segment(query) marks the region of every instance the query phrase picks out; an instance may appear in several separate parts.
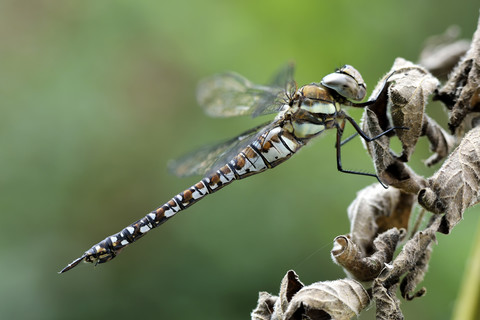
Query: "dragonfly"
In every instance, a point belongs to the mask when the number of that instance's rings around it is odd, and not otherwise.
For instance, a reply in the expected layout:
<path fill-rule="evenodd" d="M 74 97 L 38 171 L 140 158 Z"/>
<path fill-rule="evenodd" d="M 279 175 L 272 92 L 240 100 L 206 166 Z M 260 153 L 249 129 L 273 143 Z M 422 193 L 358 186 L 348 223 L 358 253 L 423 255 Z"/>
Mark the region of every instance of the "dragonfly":
<path fill-rule="evenodd" d="M 105 263 L 115 258 L 120 251 L 163 223 L 208 195 L 217 191 L 233 182 L 275 167 L 287 160 L 311 140 L 329 129 L 336 129 L 336 147 L 337 169 L 341 172 L 375 177 L 382 185 L 386 187 L 376 174 L 346 170 L 341 165 L 341 146 L 351 138 L 341 141 L 346 123 L 350 123 L 356 131 L 366 142 L 371 142 L 397 128 L 393 127 L 374 137 L 369 137 L 360 127 L 341 107 L 346 106 L 363 108 L 375 102 L 371 100 L 361 103 L 366 94 L 366 85 L 360 73 L 352 66 L 346 65 L 327 75 L 318 83 L 310 83 L 299 88 L 293 79 L 294 65 L 289 63 L 277 73 L 269 85 L 257 85 L 237 73 L 229 72 L 215 75 L 200 82 L 197 91 L 197 100 L 208 115 L 219 117 L 250 115 L 254 117 L 276 113 L 275 119 L 247 131 L 232 139 L 222 143 L 202 148 L 172 163 L 169 168 L 178 176 L 204 174 L 204 178 L 189 188 L 181 192 L 142 218 L 93 246 L 82 255 L 66 266 L 60 273 L 69 271 L 83 261 L 96 264 Z"/>

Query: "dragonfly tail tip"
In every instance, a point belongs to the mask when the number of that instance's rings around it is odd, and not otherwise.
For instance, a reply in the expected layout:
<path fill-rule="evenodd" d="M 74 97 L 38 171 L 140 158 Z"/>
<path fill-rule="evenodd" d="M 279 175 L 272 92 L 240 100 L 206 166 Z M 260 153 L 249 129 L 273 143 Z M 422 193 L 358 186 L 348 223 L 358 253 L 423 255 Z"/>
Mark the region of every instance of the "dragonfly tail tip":
<path fill-rule="evenodd" d="M 69 264 L 60 271 L 57 273 L 60 274 L 64 273 L 70 270 L 76 266 L 82 261 L 86 258 L 86 255 L 84 255 L 76 259 Z"/>

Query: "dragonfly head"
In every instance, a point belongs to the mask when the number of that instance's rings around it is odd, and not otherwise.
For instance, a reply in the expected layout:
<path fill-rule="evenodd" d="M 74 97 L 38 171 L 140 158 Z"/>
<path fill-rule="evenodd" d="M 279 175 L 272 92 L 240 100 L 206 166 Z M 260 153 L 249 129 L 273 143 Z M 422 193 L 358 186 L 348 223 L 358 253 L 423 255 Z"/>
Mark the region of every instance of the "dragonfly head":
<path fill-rule="evenodd" d="M 362 101 L 366 94 L 366 85 L 360 73 L 353 67 L 349 65 L 345 65 L 336 71 L 336 72 L 329 74 L 322 79 L 321 84 L 326 87 L 333 90 L 345 98 L 350 99 L 356 101 Z"/>

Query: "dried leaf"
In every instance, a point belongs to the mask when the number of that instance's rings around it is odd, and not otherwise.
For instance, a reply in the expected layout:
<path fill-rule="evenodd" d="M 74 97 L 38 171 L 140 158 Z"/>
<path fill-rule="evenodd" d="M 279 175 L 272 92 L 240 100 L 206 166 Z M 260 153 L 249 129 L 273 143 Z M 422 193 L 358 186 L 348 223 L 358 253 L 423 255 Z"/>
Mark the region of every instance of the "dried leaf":
<path fill-rule="evenodd" d="M 373 243 L 373 254 L 367 257 L 360 251 L 353 241 L 346 236 L 340 236 L 335 238 L 334 243 L 334 247 L 331 252 L 332 258 L 336 263 L 342 266 L 347 273 L 355 279 L 361 281 L 372 281 L 380 272 L 384 267 L 385 264 L 391 262 L 397 245 L 399 241 L 405 234 L 405 229 L 398 230 L 397 228 L 393 228 L 377 236 Z"/>
<path fill-rule="evenodd" d="M 447 156 L 452 150 L 456 142 L 455 137 L 449 134 L 442 128 L 432 119 L 425 114 L 422 129 L 422 135 L 425 135 L 429 139 L 430 143 L 430 150 L 435 153 L 425 161 L 424 160 L 425 165 L 430 166 L 434 165 Z"/>
<path fill-rule="evenodd" d="M 412 271 L 419 260 L 424 254 L 430 244 L 436 240 L 435 233 L 441 221 L 435 215 L 429 226 L 425 229 L 416 233 L 404 246 L 393 262 L 391 268 L 387 268 L 387 272 L 382 272 L 376 281 L 377 281 L 385 285 L 396 283 L 401 276 L 407 272 Z"/>
<path fill-rule="evenodd" d="M 462 56 L 466 53 L 470 46 L 470 41 L 466 40 L 459 40 L 460 28 L 457 26 L 450 26 L 443 34 L 430 37 L 425 41 L 425 46 L 420 55 L 419 63 L 435 76 L 441 78 L 445 78 L 458 63 Z"/>
<path fill-rule="evenodd" d="M 421 135 L 422 131 L 423 118 L 428 97 L 432 94 L 439 84 L 439 81 L 426 70 L 419 66 L 400 58 L 397 58 L 392 69 L 394 73 L 388 80 L 390 84 L 388 92 L 390 100 L 389 102 L 390 112 L 392 118 L 393 126 L 398 127 L 406 127 L 410 129 L 406 130 L 397 130 L 397 134 L 402 144 L 403 151 L 399 159 L 404 162 L 408 161 L 416 146 L 418 139 Z"/>
<path fill-rule="evenodd" d="M 390 148 L 390 139 L 387 135 L 366 144 L 367 149 L 373 160 L 378 174 L 381 180 L 406 192 L 416 193 L 426 185 L 423 178 L 417 175 L 402 162 L 408 161 L 422 132 L 422 125 L 424 121 L 424 109 L 428 96 L 434 91 L 438 84 L 438 80 L 432 76 L 423 68 L 401 58 L 397 58 L 389 74 L 380 81 L 372 94 L 374 103 L 365 109 L 362 126 L 367 135 L 375 137 L 393 126 L 410 129 L 396 129 L 395 132 L 398 136 L 402 144 L 402 155 L 396 156 Z M 435 150 L 439 154 L 446 154 L 449 150 Z M 440 138 L 435 137 L 431 139 L 439 145 Z M 390 110 L 388 115 L 387 104 Z M 392 122 L 390 125 L 390 117 Z"/>
<path fill-rule="evenodd" d="M 413 205 L 415 199 L 415 195 L 405 193 L 398 189 L 394 188 L 385 189 L 380 185 L 376 183 L 365 188 L 358 192 L 356 198 L 348 208 L 348 215 L 350 222 L 350 240 L 357 245 L 361 251 L 363 256 L 367 256 L 373 253 L 373 242 L 377 235 L 394 227 L 407 229 L 410 215 Z"/>
<path fill-rule="evenodd" d="M 389 138 L 385 135 L 375 140 L 365 144 L 366 148 L 373 160 L 378 174 L 379 174 L 382 179 L 382 174 L 388 166 L 390 166 L 393 162 L 398 161 L 391 153 L 390 148 Z M 374 137 L 379 135 L 387 129 L 380 125 L 381 118 L 378 118 L 376 113 L 370 109 L 372 107 L 367 107 L 365 110 L 362 123 L 363 129 L 370 137 Z M 391 181 L 384 181 L 390 184 Z"/>
<path fill-rule="evenodd" d="M 404 318 L 400 308 L 400 302 L 396 295 L 396 291 L 398 284 L 394 284 L 390 287 L 378 286 L 373 286 L 373 296 L 375 300 L 376 306 L 376 320 L 403 320 Z"/>
<path fill-rule="evenodd" d="M 395 293 L 400 278 L 405 274 L 411 273 L 410 279 L 403 287 L 402 295 L 407 296 L 409 290 L 413 290 L 414 287 L 423 276 L 428 261 L 428 257 L 425 253 L 436 239 L 435 234 L 439 226 L 441 221 L 439 216 L 433 216 L 428 227 L 424 230 L 416 233 L 413 238 L 406 243 L 391 265 L 386 267 L 374 281 L 373 294 L 377 304 L 377 319 L 404 319 L 399 306 L 399 301 L 396 297 Z M 425 293 L 424 289 L 421 289 L 420 294 Z M 420 270 L 415 269 L 420 268 Z"/>
<path fill-rule="evenodd" d="M 403 320 L 404 318 L 400 308 L 400 302 L 396 295 L 396 291 L 398 284 L 393 284 L 392 286 L 386 287 L 379 285 L 373 286 L 373 295 L 376 305 L 376 320 Z"/>
<path fill-rule="evenodd" d="M 384 136 L 367 144 L 367 148 L 373 160 L 378 175 L 382 181 L 405 192 L 415 194 L 421 189 L 426 186 L 426 181 L 414 172 L 404 163 L 395 156 L 390 149 L 388 137 Z M 374 136 L 378 135 L 384 131 L 379 125 L 378 120 L 373 112 L 367 109 L 364 114 L 366 116 L 366 120 L 364 123 L 364 129 L 369 135 Z"/>
<path fill-rule="evenodd" d="M 472 206 L 480 201 L 480 127 L 476 127 L 469 132 L 462 140 L 460 144 L 447 159 L 442 166 L 432 177 L 428 179 L 428 187 L 421 190 L 418 196 L 418 202 L 426 209 L 435 213 L 441 213 L 445 212 L 440 230 L 438 231 L 448 234 L 453 227 L 462 219 L 463 213 L 468 207 Z"/>
<path fill-rule="evenodd" d="M 260 292 L 257 307 L 252 311 L 251 316 L 252 320 L 279 320 L 284 318 L 284 314 L 292 298 L 304 285 L 299 279 L 296 273 L 291 269 L 284 277 L 281 282 L 279 298 L 266 292 Z"/>
<path fill-rule="evenodd" d="M 274 308 L 274 312 L 272 318 L 273 319 L 283 319 L 286 311 L 292 298 L 300 289 L 304 287 L 303 283 L 299 279 L 297 274 L 293 270 L 289 270 L 282 280 L 280 290 L 279 298 L 276 303 Z"/>
<path fill-rule="evenodd" d="M 252 312 L 251 315 L 251 319 L 254 320 L 270 320 L 274 309 L 275 304 L 278 299 L 278 297 L 272 295 L 266 292 L 260 292 L 259 295 L 257 306 Z"/>
<path fill-rule="evenodd" d="M 406 193 L 400 190 L 397 198 L 398 200 L 392 208 L 392 210 L 379 217 L 376 221 L 380 232 L 391 229 L 391 228 L 408 229 L 408 224 L 415 200 L 415 194 Z"/>
<path fill-rule="evenodd" d="M 460 63 L 451 74 L 449 80 L 439 92 L 436 98 L 444 103 L 448 108 L 452 110 L 449 121 L 449 127 L 452 132 L 456 132 L 469 113 L 474 112 L 478 112 L 478 105 L 471 102 L 480 86 L 480 18 L 477 27 L 472 39 L 471 47 L 465 55 Z"/>
<path fill-rule="evenodd" d="M 426 292 L 426 288 L 422 288 L 413 295 L 411 294 L 419 283 L 423 281 L 425 273 L 426 273 L 433 248 L 433 242 L 431 242 L 423 254 L 418 260 L 415 265 L 412 271 L 407 274 L 403 279 L 400 285 L 400 290 L 403 298 L 407 300 L 412 300 L 415 298 L 423 296 Z"/>
<path fill-rule="evenodd" d="M 296 319 L 329 319 L 331 318 L 339 320 L 350 319 L 354 316 L 359 314 L 370 302 L 370 298 L 367 292 L 359 282 L 349 279 L 343 279 L 332 281 L 318 282 L 302 288 L 293 298 L 285 314 L 285 320 Z"/>

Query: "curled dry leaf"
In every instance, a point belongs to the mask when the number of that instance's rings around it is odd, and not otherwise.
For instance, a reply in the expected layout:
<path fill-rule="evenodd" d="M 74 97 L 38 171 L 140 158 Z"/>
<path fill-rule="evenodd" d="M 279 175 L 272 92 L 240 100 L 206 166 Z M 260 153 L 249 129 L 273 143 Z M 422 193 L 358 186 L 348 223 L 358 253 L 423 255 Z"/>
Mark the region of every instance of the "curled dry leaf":
<path fill-rule="evenodd" d="M 399 241 L 405 234 L 405 229 L 398 230 L 397 228 L 393 228 L 381 234 L 373 241 L 373 254 L 367 257 L 365 257 L 356 245 L 346 236 L 339 236 L 334 239 L 334 247 L 331 252 L 332 258 L 335 262 L 343 267 L 347 274 L 360 281 L 372 281 L 380 272 L 386 264 L 391 262 L 397 245 Z"/>
<path fill-rule="evenodd" d="M 281 284 L 280 293 L 278 297 L 265 292 L 260 292 L 257 307 L 251 312 L 251 320 L 273 320 L 296 319 L 303 319 L 308 316 L 310 320 L 321 319 L 349 319 L 358 314 L 370 303 L 370 298 L 367 292 L 360 283 L 350 279 L 322 282 L 318 282 L 308 286 L 304 286 L 294 271 L 290 270 L 283 278 Z"/>
<path fill-rule="evenodd" d="M 460 28 L 457 26 L 450 26 L 443 34 L 430 37 L 425 41 L 425 46 L 420 55 L 419 63 L 435 76 L 439 78 L 445 78 L 457 64 L 470 47 L 470 41 L 466 40 L 459 40 Z"/>
<path fill-rule="evenodd" d="M 251 315 L 251 319 L 254 320 L 270 320 L 273 313 L 274 307 L 275 304 L 278 299 L 278 297 L 272 295 L 266 292 L 260 292 L 257 304 L 257 307 L 252 311 Z"/>
<path fill-rule="evenodd" d="M 439 92 L 436 98 L 444 103 L 451 111 L 449 122 L 449 127 L 452 132 L 456 132 L 461 135 L 463 130 L 457 131 L 468 114 L 474 112 L 479 112 L 479 104 L 474 103 L 476 93 L 480 85 L 480 18 L 475 33 L 474 33 L 470 49 L 467 52 L 458 66 L 454 70 L 450 76 L 448 81 Z"/>
<path fill-rule="evenodd" d="M 402 296 L 409 297 L 420 296 L 425 293 L 425 289 L 422 288 L 419 292 L 413 296 L 408 294 L 423 278 L 430 255 L 426 252 L 431 250 L 430 246 L 436 241 L 435 234 L 440 224 L 440 217 L 434 215 L 431 220 L 428 227 L 424 230 L 416 233 L 413 238 L 406 243 L 391 265 L 387 266 L 374 281 L 373 292 L 373 297 L 375 298 L 377 306 L 377 319 L 404 319 L 399 306 L 399 301 L 396 297 L 395 292 L 400 278 L 405 274 L 407 279 L 402 286 Z"/>
<path fill-rule="evenodd" d="M 402 145 L 402 154 L 397 157 L 390 148 L 390 137 L 384 136 L 366 144 L 367 149 L 372 157 L 378 174 L 383 181 L 407 192 L 416 193 L 425 185 L 424 179 L 417 175 L 403 163 L 408 161 L 414 150 L 420 136 L 427 135 L 431 143 L 432 149 L 435 153 L 428 161 L 429 165 L 437 162 L 449 153 L 453 145 L 452 139 L 434 122 L 425 116 L 425 108 L 429 95 L 433 93 L 439 84 L 438 80 L 425 69 L 401 58 L 397 58 L 389 74 L 382 79 L 372 95 L 376 102 L 366 108 L 363 117 L 363 130 L 370 136 L 377 136 L 392 126 L 397 128 L 395 132 Z"/>
<path fill-rule="evenodd" d="M 364 257 L 373 254 L 373 242 L 377 235 L 395 227 L 399 229 L 407 229 L 409 219 L 415 199 L 414 195 L 405 193 L 398 189 L 394 188 L 384 189 L 378 182 L 359 191 L 355 199 L 348 208 L 348 215 L 350 222 L 350 240 L 357 245 Z"/>
<path fill-rule="evenodd" d="M 395 130 L 402 144 L 403 149 L 402 154 L 399 158 L 404 162 L 408 161 L 422 132 L 422 127 L 425 110 L 425 106 L 429 95 L 433 93 L 439 83 L 437 79 L 431 75 L 428 71 L 421 67 L 401 58 L 397 58 L 389 73 L 381 80 L 375 89 L 370 100 L 377 101 L 366 109 L 374 113 L 365 113 L 363 118 L 364 122 L 363 129 L 367 131 L 370 126 L 367 121 L 377 122 L 383 132 L 390 127 L 390 117 L 394 127 L 405 127 L 409 130 L 401 129 Z M 368 119 L 374 117 L 377 119 Z"/>
<path fill-rule="evenodd" d="M 435 213 L 441 213 L 445 212 L 439 231 L 448 234 L 453 227 L 462 219 L 463 213 L 468 207 L 472 206 L 480 201 L 480 127 L 476 127 L 469 132 L 462 140 L 460 144 L 447 159 L 442 166 L 432 177 L 428 179 L 428 186 L 420 191 L 418 198 L 418 202 L 426 209 Z"/>
<path fill-rule="evenodd" d="M 429 73 L 426 69 L 400 58 L 397 58 L 392 69 L 394 73 L 387 81 L 391 83 L 388 90 L 390 113 L 392 118 L 393 126 L 398 127 L 407 127 L 409 130 L 397 130 L 397 134 L 402 144 L 402 154 L 399 158 L 402 162 L 407 162 L 414 150 L 418 140 L 421 135 L 426 102 L 428 98 L 439 85 L 439 81 Z"/>
<path fill-rule="evenodd" d="M 299 279 L 298 275 L 293 270 L 289 270 L 282 280 L 280 289 L 279 298 L 276 302 L 274 307 L 274 311 L 272 315 L 272 319 L 283 319 L 286 311 L 293 296 L 300 290 L 304 287 L 303 283 Z"/>
<path fill-rule="evenodd" d="M 403 298 L 407 300 L 411 300 L 415 298 L 423 296 L 426 292 L 426 288 L 421 288 L 419 291 L 412 295 L 411 292 L 413 292 L 418 284 L 423 281 L 426 272 L 428 268 L 428 264 L 430 259 L 433 248 L 433 242 L 430 242 L 425 251 L 422 255 L 417 261 L 413 270 L 406 275 L 402 280 L 400 286 L 400 290 Z"/>
<path fill-rule="evenodd" d="M 299 279 L 296 273 L 290 269 L 281 281 L 280 292 L 279 296 L 274 296 L 266 292 L 260 292 L 256 308 L 251 312 L 251 320 L 272 320 L 277 319 L 279 320 L 284 318 L 284 314 L 293 296 L 304 286 Z"/>
<path fill-rule="evenodd" d="M 350 235 L 346 236 L 340 236 L 335 239 L 333 249 L 331 253 L 334 261 L 344 267 L 345 271 L 356 279 L 362 281 L 371 281 L 378 274 L 385 264 L 391 261 L 398 242 L 402 239 L 408 226 L 409 218 L 414 204 L 415 194 L 406 193 L 396 188 L 384 189 L 380 184 L 374 184 L 363 189 L 357 193 L 357 197 L 348 208 L 348 214 L 351 225 Z"/>
<path fill-rule="evenodd" d="M 434 154 L 426 160 L 424 161 L 425 165 L 430 166 L 434 165 L 446 157 L 452 151 L 456 141 L 455 137 L 449 134 L 442 128 L 432 119 L 425 114 L 424 119 L 422 126 L 422 135 L 426 136 L 430 142 L 430 149 Z"/>
<path fill-rule="evenodd" d="M 354 316 L 359 314 L 362 310 L 368 306 L 370 302 L 370 298 L 367 292 L 359 282 L 351 279 L 343 279 L 341 280 L 318 282 L 304 287 L 293 297 L 285 314 L 285 320 L 304 319 L 331 319 L 343 320 L 350 319 Z"/>
<path fill-rule="evenodd" d="M 380 286 L 373 286 L 373 296 L 375 300 L 376 306 L 376 320 L 403 320 L 404 318 L 400 308 L 400 302 L 396 295 L 396 291 L 398 284 L 394 284 L 388 287 Z"/>
<path fill-rule="evenodd" d="M 405 192 L 415 194 L 426 185 L 426 181 L 410 169 L 405 163 L 401 161 L 391 152 L 388 137 L 384 136 L 367 144 L 367 148 L 372 158 L 378 175 L 382 181 Z M 364 114 L 366 117 L 366 121 L 364 121 L 364 128 L 368 126 L 368 129 L 364 129 L 369 135 L 374 136 L 381 134 L 384 130 L 380 127 L 378 120 L 373 112 L 367 109 Z"/>

